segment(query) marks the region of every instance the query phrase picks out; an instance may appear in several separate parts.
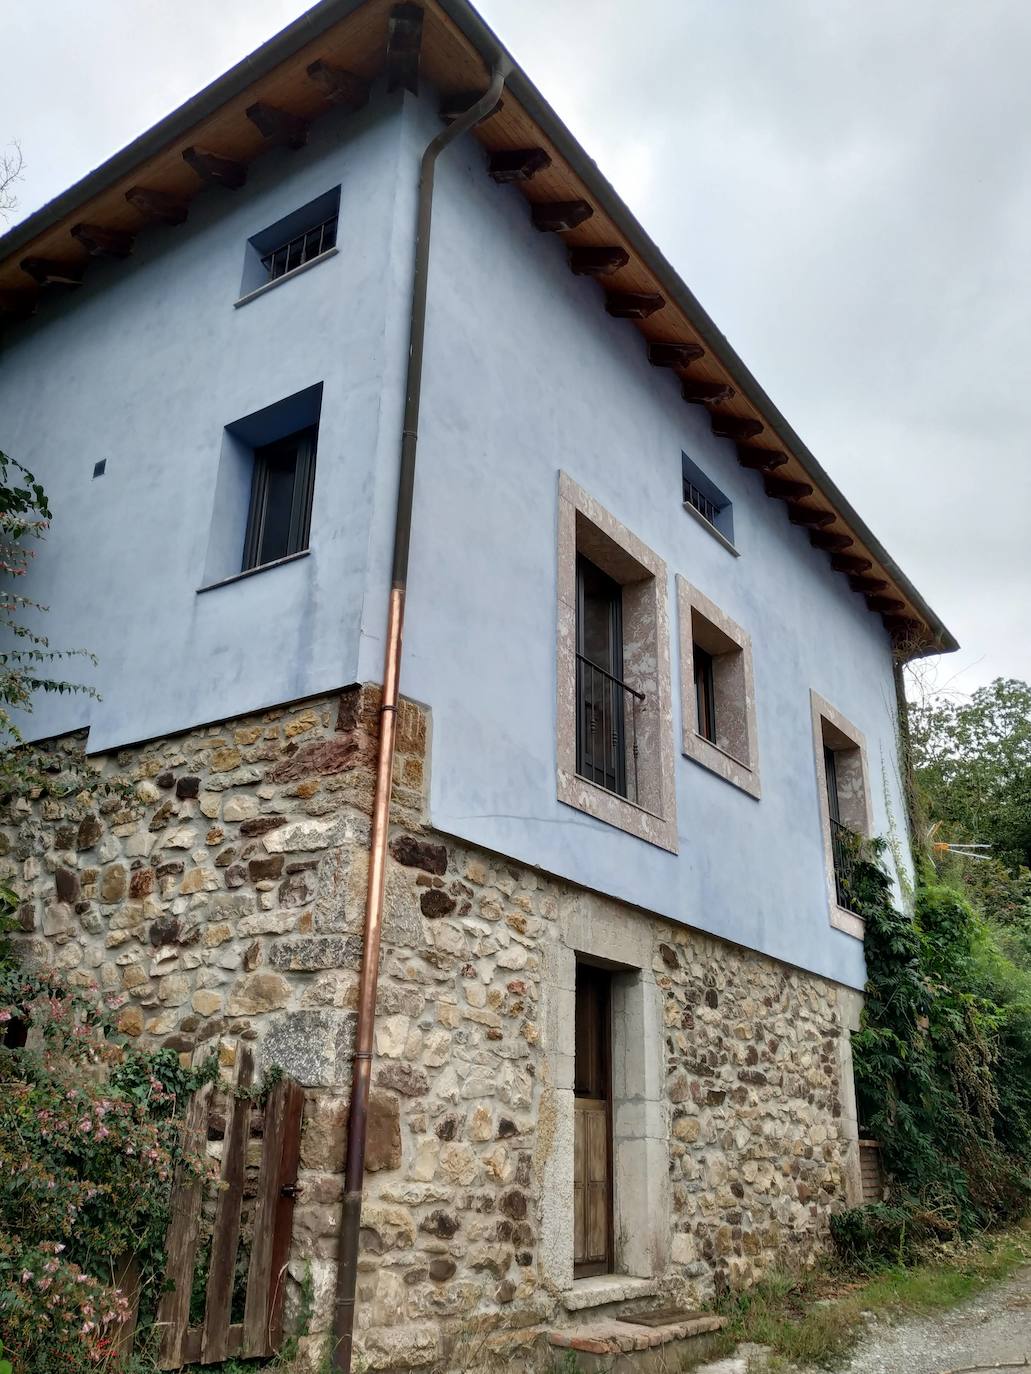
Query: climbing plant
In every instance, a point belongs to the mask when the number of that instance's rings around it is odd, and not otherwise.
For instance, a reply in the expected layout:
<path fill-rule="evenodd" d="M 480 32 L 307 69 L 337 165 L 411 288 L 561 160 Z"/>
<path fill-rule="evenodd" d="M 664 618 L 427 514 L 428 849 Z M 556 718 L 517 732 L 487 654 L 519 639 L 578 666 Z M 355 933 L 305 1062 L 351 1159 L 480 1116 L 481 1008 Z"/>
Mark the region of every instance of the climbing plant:
<path fill-rule="evenodd" d="M 879 1140 L 896 1195 L 892 1200 L 920 1210 L 942 1230 L 995 1222 L 1024 1209 L 1029 1199 L 1028 1166 L 1031 1161 L 1031 981 L 1004 954 L 987 925 L 956 890 L 937 883 L 931 873 L 918 885 L 913 920 L 896 910 L 892 886 L 880 860 L 883 847 L 875 843 L 857 866 L 852 887 L 866 923 L 867 986 L 862 1028 L 852 1037 L 860 1119 Z"/>

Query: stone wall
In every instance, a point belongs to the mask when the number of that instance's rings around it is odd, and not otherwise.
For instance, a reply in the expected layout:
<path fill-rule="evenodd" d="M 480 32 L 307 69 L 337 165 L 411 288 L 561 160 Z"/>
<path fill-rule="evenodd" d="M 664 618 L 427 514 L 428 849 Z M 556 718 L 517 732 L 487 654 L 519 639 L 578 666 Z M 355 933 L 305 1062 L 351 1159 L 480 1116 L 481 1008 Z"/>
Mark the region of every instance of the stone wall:
<path fill-rule="evenodd" d="M 530 1331 L 560 1310 L 565 1261 L 551 1255 L 572 1201 L 548 1184 L 568 1164 L 569 1142 L 561 1127 L 562 1076 L 572 1047 L 552 1012 L 563 993 L 552 971 L 611 930 L 610 958 L 619 962 L 619 931 L 634 933 L 636 977 L 659 1012 L 634 1045 L 659 1083 L 649 1120 L 652 1177 L 643 1182 L 641 1228 L 661 1231 L 644 1261 L 627 1242 L 626 1267 L 653 1264 L 654 1292 L 699 1302 L 720 1286 L 749 1283 L 773 1263 L 811 1260 L 825 1241 L 829 1209 L 844 1198 L 849 1115 L 842 1105 L 843 1000 L 836 986 L 434 834 L 423 825 L 428 723 L 425 713 L 405 702 L 400 713 L 357 1317 L 368 1368 L 464 1368 L 473 1335 L 494 1324 Z M 191 1059 L 216 1049 L 228 1075 L 240 1040 L 255 1042 L 261 1068 L 277 1064 L 307 1087 L 298 1205 L 290 1265 L 292 1310 L 307 1273 L 312 1284 L 311 1347 L 330 1324 L 373 777 L 378 689 L 356 689 L 127 749 L 92 761 L 115 791 L 58 802 L 16 802 L 0 815 L 0 866 L 23 898 L 19 915 L 25 952 L 100 990 L 127 1038 L 169 1045 Z"/>

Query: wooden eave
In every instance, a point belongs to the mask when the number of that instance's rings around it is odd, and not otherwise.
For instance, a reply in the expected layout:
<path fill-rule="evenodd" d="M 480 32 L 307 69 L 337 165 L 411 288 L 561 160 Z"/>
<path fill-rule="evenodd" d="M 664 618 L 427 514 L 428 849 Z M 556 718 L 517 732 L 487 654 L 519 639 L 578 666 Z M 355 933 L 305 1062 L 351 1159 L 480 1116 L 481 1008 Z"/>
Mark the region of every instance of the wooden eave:
<path fill-rule="evenodd" d="M 883 583 L 892 608 L 878 611 L 885 598 L 871 598 L 900 658 L 954 650 L 957 642 L 908 581 L 765 394 L 709 317 L 524 74 L 513 64 L 502 102 L 473 132 L 489 154 L 530 153 L 514 161 L 529 174 L 511 184 L 537 211 L 541 231 L 561 234 L 574 272 L 593 260 L 607 265 L 583 291 L 597 293 L 597 308 L 628 320 L 649 344 L 686 345 L 699 356 L 673 370 L 687 403 L 708 408 L 714 432 L 737 444 L 741 461 L 761 482 L 760 453 L 770 451 L 770 499 L 784 503 L 797 536 L 828 552 L 835 571 Z M 193 149 L 242 168 L 283 140 L 265 135 L 271 119 L 254 120 L 254 105 L 280 112 L 282 129 L 304 127 L 335 106 L 326 88 L 325 65 L 348 73 L 359 87 L 379 77 L 389 62 L 386 34 L 397 0 L 326 0 L 70 191 L 0 239 L 0 310 L 17 319 L 31 313 L 41 292 L 73 290 L 95 255 L 81 226 L 93 226 L 126 243 L 155 224 L 126 194 L 138 186 L 186 206 L 211 183 Z M 424 0 L 419 78 L 434 87 L 446 112 L 486 88 L 488 69 L 504 50 L 466 0 Z M 573 228 L 548 230 L 556 207 L 577 202 L 590 209 L 568 215 Z M 229 179 L 214 194 L 232 195 Z"/>

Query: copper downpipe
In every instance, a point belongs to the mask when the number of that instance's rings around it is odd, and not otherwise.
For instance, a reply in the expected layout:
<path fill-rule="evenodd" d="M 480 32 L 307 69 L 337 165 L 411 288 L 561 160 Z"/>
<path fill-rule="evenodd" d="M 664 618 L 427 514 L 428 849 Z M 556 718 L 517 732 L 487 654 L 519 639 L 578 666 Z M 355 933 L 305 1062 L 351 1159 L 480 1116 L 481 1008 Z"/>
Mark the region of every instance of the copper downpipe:
<path fill-rule="evenodd" d="M 494 109 L 504 87 L 507 65 L 499 60 L 486 93 L 427 146 L 421 160 L 408 368 L 394 537 L 392 579 L 388 615 L 365 911 L 363 953 L 359 986 L 355 1051 L 353 1066 L 333 1327 L 332 1367 L 336 1374 L 351 1374 L 359 1240 L 385 884 L 405 602 L 412 519 L 426 313 L 434 169 L 440 152 Z"/>

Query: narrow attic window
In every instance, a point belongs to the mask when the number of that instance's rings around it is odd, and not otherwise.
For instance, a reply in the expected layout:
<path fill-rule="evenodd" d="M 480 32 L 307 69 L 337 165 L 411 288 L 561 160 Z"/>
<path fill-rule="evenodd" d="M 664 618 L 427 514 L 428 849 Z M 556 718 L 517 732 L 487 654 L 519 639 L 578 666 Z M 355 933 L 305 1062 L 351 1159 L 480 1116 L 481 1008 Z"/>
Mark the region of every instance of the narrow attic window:
<path fill-rule="evenodd" d="M 720 542 L 734 550 L 733 506 L 730 500 L 686 454 L 682 454 L 683 499 L 685 508 L 720 538 Z"/>
<path fill-rule="evenodd" d="M 285 279 L 329 256 L 336 251 L 340 189 L 336 187 L 253 236 L 248 242 L 239 305 L 264 288 Z"/>

